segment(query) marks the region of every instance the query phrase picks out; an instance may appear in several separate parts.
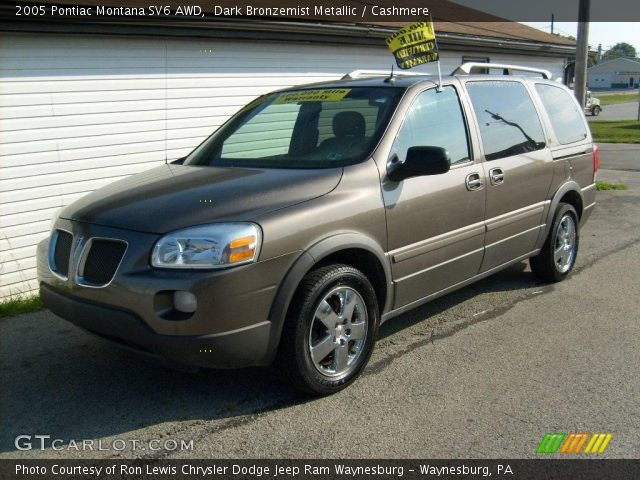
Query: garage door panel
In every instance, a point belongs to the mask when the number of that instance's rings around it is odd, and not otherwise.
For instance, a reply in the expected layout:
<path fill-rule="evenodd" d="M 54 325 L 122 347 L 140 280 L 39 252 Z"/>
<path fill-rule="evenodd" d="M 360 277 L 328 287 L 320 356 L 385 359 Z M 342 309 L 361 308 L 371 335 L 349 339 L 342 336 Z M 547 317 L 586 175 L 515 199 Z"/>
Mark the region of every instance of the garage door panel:
<path fill-rule="evenodd" d="M 106 179 L 135 174 L 162 164 L 165 156 L 163 152 L 153 152 L 136 155 L 131 155 L 131 164 L 107 166 L 100 168 L 96 168 L 70 172 L 64 172 L 46 175 L 35 175 L 27 177 L 18 178 L 3 180 L 0 185 L 0 191 L 5 192 L 9 192 L 17 190 L 36 188 L 41 186 L 64 185 L 69 182 L 80 182 L 88 180 Z M 145 158 L 146 161 L 140 161 L 140 158 Z"/>
<path fill-rule="evenodd" d="M 139 145 L 142 152 L 150 142 L 160 142 L 177 140 L 188 146 L 200 141 L 210 135 L 213 131 L 212 127 L 204 126 L 204 127 L 167 130 L 161 128 L 152 131 L 107 135 L 65 138 L 57 140 L 51 140 L 11 143 L 3 145 L 3 155 L 0 155 L 0 162 L 4 168 L 13 167 L 22 167 L 30 165 L 47 163 L 50 159 L 32 154 L 38 153 L 55 152 L 57 161 L 65 158 L 66 153 L 58 154 L 59 151 L 79 151 L 77 158 L 85 158 L 94 154 L 90 153 L 96 148 L 113 147 L 129 153 L 133 152 L 135 145 Z"/>
<path fill-rule="evenodd" d="M 121 123 L 135 121 L 142 121 L 165 120 L 164 110 L 150 110 L 148 111 L 120 112 L 103 114 L 95 114 L 89 113 L 82 115 L 72 115 L 56 117 L 46 117 L 24 118 L 7 119 L 0 122 L 0 131 L 9 132 L 16 130 L 28 130 L 36 128 L 81 126 L 90 125 L 99 125 L 108 126 L 115 123 Z M 11 142 L 11 135 L 3 136 L 3 139 L 6 138 Z"/>
<path fill-rule="evenodd" d="M 102 124 L 65 127 L 46 127 L 11 131 L 9 143 L 3 144 L 8 146 L 16 143 L 52 140 L 81 139 L 85 137 L 108 138 L 126 133 L 143 135 L 147 132 L 154 131 L 164 131 L 166 126 L 168 137 L 183 138 L 187 132 L 191 129 L 207 129 L 211 132 L 221 124 L 224 119 L 222 116 L 219 120 L 204 121 L 199 117 L 171 120 L 163 120 L 118 123 L 110 125 L 107 134 Z"/>
<path fill-rule="evenodd" d="M 49 235 L 49 231 L 47 227 L 46 230 L 19 236 L 11 239 L 0 237 L 0 252 L 5 253 L 3 252 L 14 251 L 26 247 L 37 245 L 40 241 Z"/>
<path fill-rule="evenodd" d="M 159 88 L 155 89 L 114 90 L 107 96 L 102 95 L 100 91 L 77 92 L 37 93 L 19 95 L 0 95 L 0 107 L 9 107 L 58 104 L 72 104 L 95 103 L 122 101 L 159 100 L 170 99 L 207 98 L 224 98 L 241 96 L 252 99 L 279 87 L 283 89 L 286 85 L 269 86 L 248 87 L 239 92 L 237 88 L 221 87 L 194 88 L 186 89 L 182 88 L 170 89 Z"/>

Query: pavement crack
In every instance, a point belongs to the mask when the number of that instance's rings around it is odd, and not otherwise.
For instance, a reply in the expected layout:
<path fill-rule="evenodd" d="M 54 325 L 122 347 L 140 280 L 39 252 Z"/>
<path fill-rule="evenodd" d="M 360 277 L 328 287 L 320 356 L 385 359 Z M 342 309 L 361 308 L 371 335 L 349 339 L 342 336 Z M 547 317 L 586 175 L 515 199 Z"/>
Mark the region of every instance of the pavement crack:
<path fill-rule="evenodd" d="M 417 349 L 439 340 L 445 339 L 473 325 L 493 319 L 501 315 L 509 310 L 519 303 L 532 297 L 540 295 L 540 293 L 528 294 L 516 298 L 504 305 L 487 311 L 479 315 L 473 316 L 461 322 L 456 323 L 445 329 L 440 332 L 434 332 L 427 338 L 411 343 L 401 350 L 367 366 L 367 369 L 363 372 L 363 376 L 376 375 L 385 369 L 397 359 Z M 554 288 L 550 286 L 546 286 L 543 290 L 547 293 Z"/>
<path fill-rule="evenodd" d="M 517 297 L 501 306 L 485 311 L 473 315 L 469 318 L 461 322 L 456 323 L 441 332 L 433 333 L 428 337 L 411 343 L 401 350 L 371 364 L 366 369 L 362 376 L 375 375 L 382 371 L 397 359 L 417 349 L 425 346 L 438 340 L 442 340 L 452 336 L 459 332 L 479 323 L 494 319 L 504 314 L 520 303 L 535 297 L 548 294 L 554 290 L 554 284 L 547 284 L 540 286 L 533 286 L 533 290 Z M 602 255 L 594 256 L 574 269 L 574 274 L 584 271 L 610 256 L 632 247 L 640 242 L 640 238 L 635 238 L 606 252 Z"/>
<path fill-rule="evenodd" d="M 574 268 L 573 273 L 579 273 L 591 267 L 596 264 L 600 261 L 605 259 L 610 256 L 632 247 L 640 242 L 640 237 L 637 237 L 614 248 L 605 252 L 603 255 L 592 255 L 579 265 Z"/>
<path fill-rule="evenodd" d="M 449 326 L 445 324 L 438 325 L 439 331 L 432 332 L 430 335 L 420 334 L 420 339 L 410 343 L 402 349 L 368 365 L 361 377 L 367 377 L 378 374 L 384 370 L 396 360 L 413 351 L 420 348 L 452 336 L 476 324 L 494 319 L 504 314 L 520 303 L 529 299 L 550 293 L 555 289 L 553 284 L 542 285 L 536 284 L 503 305 L 469 315 L 467 319 Z M 211 435 L 245 426 L 257 421 L 276 410 L 289 407 L 306 400 L 304 397 L 288 396 L 284 398 L 279 398 L 267 405 L 221 421 L 212 420 L 216 423 L 211 427 L 211 422 L 207 421 L 188 425 L 172 432 L 173 435 L 195 429 L 193 439 L 196 443 L 205 439 Z M 582 272 L 610 256 L 632 247 L 640 242 L 640 238 L 633 239 L 605 252 L 601 255 L 594 255 L 575 268 L 574 274 Z M 175 452 L 169 451 L 158 451 L 139 457 L 148 460 L 158 460 L 168 457 Z M 247 398 L 240 404 L 249 404 L 256 399 Z M 525 423 L 521 418 L 511 417 Z M 391 340 L 390 344 L 396 343 Z"/>
<path fill-rule="evenodd" d="M 211 422 L 199 422 L 195 425 L 191 424 L 171 433 L 174 435 L 193 429 L 197 431 L 192 438 L 195 444 L 209 436 L 218 433 L 228 430 L 241 427 L 255 421 L 273 411 L 291 406 L 299 401 L 297 398 L 281 398 L 265 406 L 234 417 L 225 419 L 211 426 L 207 425 Z M 168 457 L 175 452 L 168 450 L 160 450 L 138 457 L 147 460 L 160 460 Z M 245 403 L 251 401 L 251 399 L 247 399 L 239 403 Z M 211 421 L 215 422 L 216 418 Z"/>

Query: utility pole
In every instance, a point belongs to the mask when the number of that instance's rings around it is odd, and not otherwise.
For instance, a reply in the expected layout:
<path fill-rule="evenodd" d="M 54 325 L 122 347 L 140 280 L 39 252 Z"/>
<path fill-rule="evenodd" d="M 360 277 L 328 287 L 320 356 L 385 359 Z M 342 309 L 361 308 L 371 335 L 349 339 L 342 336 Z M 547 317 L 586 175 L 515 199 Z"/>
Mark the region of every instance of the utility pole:
<path fill-rule="evenodd" d="M 551 17 L 551 24 L 550 33 L 553 34 L 554 34 L 554 15 L 552 12 Z"/>
<path fill-rule="evenodd" d="M 578 19 L 577 44 L 576 51 L 575 74 L 574 94 L 580 104 L 584 107 L 585 103 L 587 75 L 588 47 L 589 20 L 590 16 L 590 0 L 580 0 L 579 6 Z"/>

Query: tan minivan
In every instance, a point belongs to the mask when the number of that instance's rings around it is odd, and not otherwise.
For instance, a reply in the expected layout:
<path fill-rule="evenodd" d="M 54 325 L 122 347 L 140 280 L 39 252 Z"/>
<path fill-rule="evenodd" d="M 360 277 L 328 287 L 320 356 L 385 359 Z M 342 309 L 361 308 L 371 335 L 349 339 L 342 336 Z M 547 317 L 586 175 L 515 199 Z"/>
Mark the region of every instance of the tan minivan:
<path fill-rule="evenodd" d="M 528 258 L 534 273 L 547 281 L 561 281 L 572 271 L 578 250 L 579 231 L 594 207 L 598 154 L 580 106 L 566 87 L 549 79 L 548 72 L 509 66 L 504 73 L 526 70 L 527 75 L 470 75 L 474 65 L 464 65 L 438 87 L 434 76 L 370 76 L 363 72 L 347 75 L 343 80 L 297 87 L 265 95 L 248 104 L 185 158 L 114 183 L 88 195 L 65 208 L 54 221 L 51 237 L 38 246 L 38 272 L 42 299 L 54 313 L 95 334 L 126 347 L 173 362 L 202 367 L 229 368 L 276 364 L 299 388 L 317 394 L 329 394 L 344 388 L 360 374 L 372 353 L 379 325 L 403 312 Z"/>

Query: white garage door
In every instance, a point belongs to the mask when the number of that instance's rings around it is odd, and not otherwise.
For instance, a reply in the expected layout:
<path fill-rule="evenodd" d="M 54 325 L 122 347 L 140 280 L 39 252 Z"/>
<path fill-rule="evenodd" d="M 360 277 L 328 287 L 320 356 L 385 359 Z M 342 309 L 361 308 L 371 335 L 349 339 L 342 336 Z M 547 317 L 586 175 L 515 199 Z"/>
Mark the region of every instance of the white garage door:
<path fill-rule="evenodd" d="M 185 155 L 234 112 L 256 96 L 274 89 L 298 84 L 337 78 L 354 69 L 389 68 L 393 60 L 384 47 L 368 47 L 190 39 L 162 39 L 131 37 L 30 35 L 2 35 L 0 43 L 0 298 L 31 292 L 37 288 L 35 277 L 35 245 L 48 234 L 50 220 L 55 211 L 91 191 L 112 181 Z M 442 72 L 449 72 L 460 63 L 462 53 L 446 52 Z M 436 67 L 430 65 L 422 70 L 434 72 Z M 540 59 L 539 64 L 550 67 L 546 60 Z"/>

